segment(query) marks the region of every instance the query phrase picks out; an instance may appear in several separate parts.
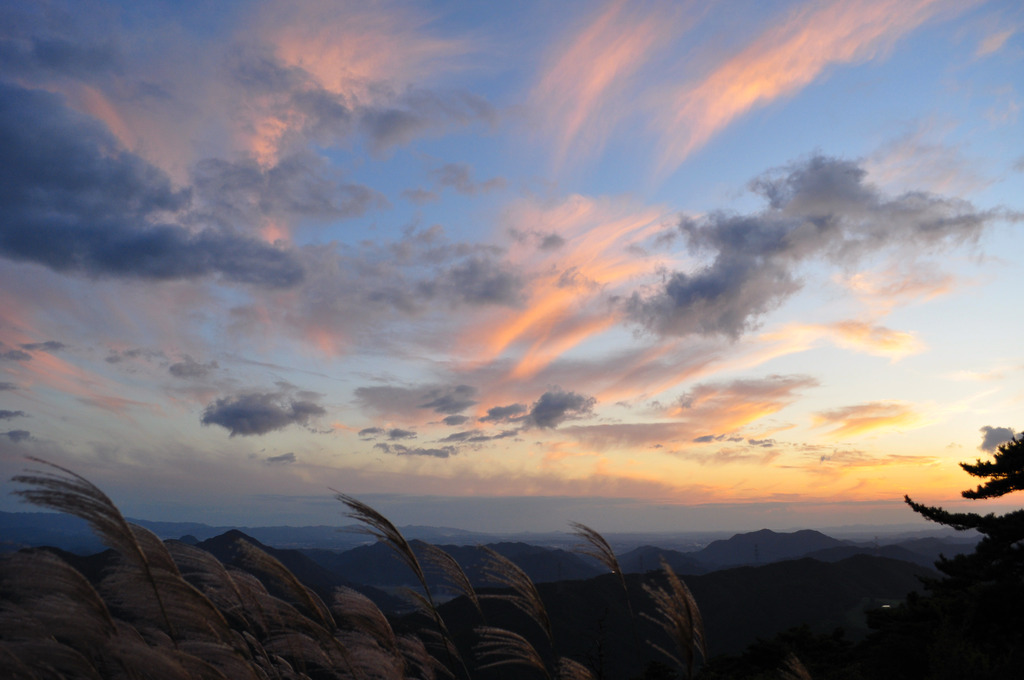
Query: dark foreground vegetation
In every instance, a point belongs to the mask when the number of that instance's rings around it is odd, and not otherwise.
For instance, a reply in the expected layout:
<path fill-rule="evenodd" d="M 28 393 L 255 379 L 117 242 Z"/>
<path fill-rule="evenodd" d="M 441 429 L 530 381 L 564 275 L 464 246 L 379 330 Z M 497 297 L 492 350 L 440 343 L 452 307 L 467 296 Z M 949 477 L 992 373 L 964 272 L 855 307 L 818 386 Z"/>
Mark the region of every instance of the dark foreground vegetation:
<path fill-rule="evenodd" d="M 906 501 L 925 518 L 959 529 L 976 529 L 983 537 L 973 553 L 938 561 L 939 571 L 897 605 L 871 611 L 867 636 L 846 635 L 841 619 L 833 631 L 798 624 L 823 618 L 813 604 L 854 611 L 880 586 L 908 592 L 914 565 L 881 558 L 851 557 L 829 564 L 810 559 L 680 578 L 667 562 L 656 573 L 626 574 L 603 536 L 583 525 L 573 525 L 583 553 L 603 564 L 603 577 L 536 584 L 514 561 L 487 546 L 468 574 L 448 550 L 424 543 L 410 544 L 386 518 L 353 497 L 338 494 L 348 513 L 397 557 L 415 584 L 402 592 L 415 612 L 390 619 L 377 605 L 390 596 L 323 579 L 315 568 L 235 532 L 195 545 L 159 537 L 125 520 L 111 500 L 84 478 L 64 468 L 38 460 L 39 468 L 14 478 L 25 501 L 84 519 L 111 550 L 88 558 L 42 547 L 5 555 L 0 563 L 0 667 L 5 678 L 544 678 L 688 678 L 945 679 L 1021 677 L 1024 660 L 1024 510 L 1000 516 L 954 513 Z M 988 498 L 1024 488 L 1024 438 L 1002 445 L 992 461 L 962 465 L 968 473 L 988 480 L 965 497 Z M 736 639 L 745 627 L 753 633 L 768 610 L 788 614 L 789 631 L 710 657 L 707 640 Z M 483 576 L 493 587 L 476 586 Z"/>

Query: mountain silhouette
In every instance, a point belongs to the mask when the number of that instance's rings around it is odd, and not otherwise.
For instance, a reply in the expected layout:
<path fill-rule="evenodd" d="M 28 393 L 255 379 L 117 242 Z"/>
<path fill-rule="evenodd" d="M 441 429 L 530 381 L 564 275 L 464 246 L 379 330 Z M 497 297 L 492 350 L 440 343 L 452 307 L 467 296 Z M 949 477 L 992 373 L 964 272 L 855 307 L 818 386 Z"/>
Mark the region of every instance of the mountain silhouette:
<path fill-rule="evenodd" d="M 396 558 L 392 550 L 382 542 L 341 552 L 322 550 L 306 550 L 302 552 L 323 567 L 353 582 L 385 588 L 416 585 L 416 579 L 407 567 Z M 498 542 L 487 546 L 516 563 L 537 583 L 590 578 L 603 573 L 604 569 L 576 554 L 562 550 L 541 547 L 519 542 Z M 440 545 L 460 564 L 475 587 L 491 585 L 484 572 L 485 552 L 478 546 Z M 410 545 L 425 569 L 429 586 L 447 586 L 447 580 L 424 559 L 423 541 L 411 540 Z"/>
<path fill-rule="evenodd" d="M 849 545 L 815 530 L 802 530 L 790 533 L 781 533 L 766 529 L 753 532 L 737 534 L 728 539 L 715 541 L 699 551 L 690 554 L 690 557 L 709 568 L 719 568 L 732 566 L 766 564 L 783 560 L 799 558 L 815 551 Z"/>
<path fill-rule="evenodd" d="M 226 565 L 235 566 L 260 575 L 246 559 L 238 545 L 240 541 L 246 542 L 277 559 L 305 585 L 313 590 L 326 602 L 330 602 L 335 588 L 342 586 L 357 590 L 371 599 L 384 611 L 406 611 L 410 608 L 406 602 L 370 585 L 353 582 L 344 578 L 336 572 L 322 566 L 298 550 L 273 548 L 238 530 L 233 529 L 217 536 L 198 543 L 196 547 L 211 553 Z M 273 594 L 280 595 L 272 580 L 264 583 Z"/>

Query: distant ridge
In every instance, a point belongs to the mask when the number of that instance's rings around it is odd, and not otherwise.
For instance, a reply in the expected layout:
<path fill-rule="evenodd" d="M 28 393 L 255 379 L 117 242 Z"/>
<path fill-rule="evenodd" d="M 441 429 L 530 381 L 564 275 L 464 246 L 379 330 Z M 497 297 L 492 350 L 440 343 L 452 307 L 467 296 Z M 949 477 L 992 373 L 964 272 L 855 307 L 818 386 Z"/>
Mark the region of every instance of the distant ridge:
<path fill-rule="evenodd" d="M 695 553 L 687 553 L 674 550 L 668 550 L 655 546 L 642 546 L 618 556 L 619 564 L 624 573 L 643 573 L 661 569 L 661 562 L 663 558 L 678 575 L 707 573 L 709 568 L 694 558 Z"/>
<path fill-rule="evenodd" d="M 790 533 L 781 533 L 766 529 L 753 532 L 737 534 L 728 539 L 713 542 L 703 549 L 689 555 L 708 567 L 718 568 L 734 566 L 766 564 L 774 562 L 802 557 L 812 552 L 851 545 L 845 542 L 835 539 L 815 530 L 802 530 Z"/>
<path fill-rule="evenodd" d="M 399 611 L 408 609 L 407 603 L 380 590 L 357 582 L 353 582 L 344 578 L 336 572 L 321 566 L 298 550 L 272 548 L 238 530 L 232 529 L 220 535 L 198 543 L 197 547 L 212 554 L 225 564 L 253 571 L 252 565 L 246 563 L 238 547 L 240 541 L 247 542 L 274 557 L 292 572 L 299 580 L 312 589 L 326 602 L 331 602 L 334 589 L 341 586 L 358 590 L 375 602 L 378 606 L 387 611 Z M 267 583 L 268 589 L 274 592 L 272 584 Z"/>
<path fill-rule="evenodd" d="M 341 553 L 323 550 L 308 550 L 302 551 L 322 566 L 355 582 L 390 588 L 415 585 L 415 578 L 407 567 L 396 558 L 391 548 L 381 542 L 371 545 L 361 546 Z M 607 571 L 579 555 L 564 550 L 541 547 L 519 542 L 499 542 L 486 545 L 516 563 L 537 583 L 591 578 Z M 477 546 L 438 545 L 458 561 L 475 587 L 492 585 L 485 576 L 483 568 L 486 553 Z M 428 581 L 432 587 L 447 584 L 447 579 L 428 566 L 426 570 Z M 415 554 L 426 564 L 423 555 L 423 541 L 414 539 L 409 542 Z"/>

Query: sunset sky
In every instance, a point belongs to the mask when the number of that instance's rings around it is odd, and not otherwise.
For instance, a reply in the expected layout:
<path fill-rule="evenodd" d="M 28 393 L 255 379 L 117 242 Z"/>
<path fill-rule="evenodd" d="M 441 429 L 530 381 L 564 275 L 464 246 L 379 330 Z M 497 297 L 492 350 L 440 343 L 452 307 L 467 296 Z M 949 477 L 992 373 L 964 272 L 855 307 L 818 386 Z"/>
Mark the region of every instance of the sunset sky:
<path fill-rule="evenodd" d="M 242 525 L 344 523 L 330 488 L 367 500 L 398 522 L 493 530 L 551 530 L 578 519 L 599 530 L 750 529 L 915 521 L 901 497 L 948 505 L 974 483 L 960 468 L 1024 428 L 1024 6 L 1019 1 L 855 0 L 776 2 L 175 2 L 0 2 L 0 472 L 6 481 L 35 455 L 69 467 L 100 485 L 131 517 Z M 0 510 L 29 510 L 4 492 Z"/>

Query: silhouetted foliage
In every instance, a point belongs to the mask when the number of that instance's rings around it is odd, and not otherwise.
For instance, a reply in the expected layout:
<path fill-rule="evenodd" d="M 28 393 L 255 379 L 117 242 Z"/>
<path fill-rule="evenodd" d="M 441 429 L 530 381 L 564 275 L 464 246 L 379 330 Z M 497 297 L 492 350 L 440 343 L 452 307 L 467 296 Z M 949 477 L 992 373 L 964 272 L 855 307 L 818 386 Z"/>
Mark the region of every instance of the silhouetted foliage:
<path fill-rule="evenodd" d="M 890 678 L 953 679 L 957 680 L 1019 677 L 1024 667 L 1024 625 L 1021 621 L 1024 599 L 1024 509 L 1004 514 L 955 513 L 914 502 L 909 497 L 904 498 L 913 510 L 928 519 L 960 530 L 977 530 L 983 537 L 972 554 L 940 559 L 936 566 L 947 578 L 926 581 L 928 596 L 910 597 L 902 607 L 874 613 L 872 624 L 878 629 L 864 648 L 864 668 Z M 969 474 L 989 480 L 974 489 L 961 492 L 965 499 L 994 498 L 1024 488 L 1024 435 L 1000 445 L 992 460 L 960 465 Z"/>
<path fill-rule="evenodd" d="M 559 653 L 554 644 L 556 637 L 542 594 L 520 566 L 488 548 L 485 571 L 499 588 L 478 594 L 459 564 L 439 547 L 425 550 L 429 563 L 439 568 L 461 598 L 477 621 L 470 636 L 453 636 L 428 586 L 422 564 L 397 527 L 373 509 L 351 497 L 337 494 L 348 510 L 410 570 L 422 590 L 407 589 L 407 596 L 419 607 L 424 624 L 409 630 L 395 628 L 373 601 L 350 587 L 337 587 L 326 601 L 273 554 L 239 531 L 223 535 L 216 543 L 230 565 L 200 547 L 179 541 L 162 542 L 149 531 L 126 521 L 112 501 L 86 479 L 63 467 L 35 459 L 42 468 L 13 478 L 26 487 L 15 492 L 27 501 L 85 519 L 111 551 L 85 558 L 49 549 L 29 549 L 0 558 L 0 666 L 9 678 L 120 678 L 137 679 L 248 678 L 261 679 L 493 677 L 544 677 L 553 680 L 592 680 L 606 677 L 599 662 L 596 676 L 588 658 L 574 659 Z M 670 633 L 685 658 L 673 675 L 683 670 L 692 675 L 696 653 L 707 656 L 700 613 L 686 585 L 666 567 L 661 584 L 643 587 L 656 599 L 654 623 Z M 597 532 L 575 524 L 608 563 L 618 566 L 610 547 Z M 491 618 L 504 622 L 511 611 L 518 617 L 518 630 L 495 623 Z M 630 613 L 630 590 L 616 567 Z M 309 564 L 293 562 L 312 574 Z"/>

